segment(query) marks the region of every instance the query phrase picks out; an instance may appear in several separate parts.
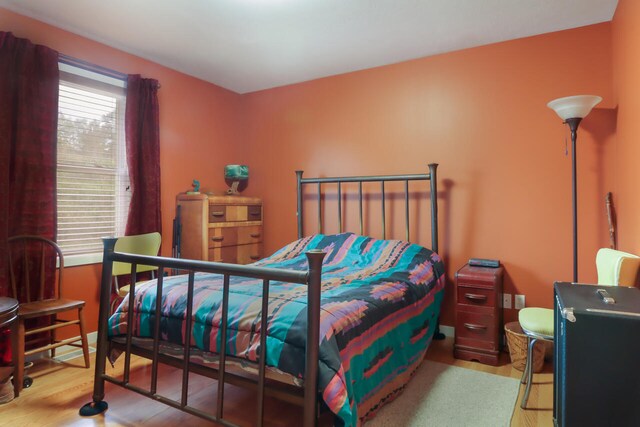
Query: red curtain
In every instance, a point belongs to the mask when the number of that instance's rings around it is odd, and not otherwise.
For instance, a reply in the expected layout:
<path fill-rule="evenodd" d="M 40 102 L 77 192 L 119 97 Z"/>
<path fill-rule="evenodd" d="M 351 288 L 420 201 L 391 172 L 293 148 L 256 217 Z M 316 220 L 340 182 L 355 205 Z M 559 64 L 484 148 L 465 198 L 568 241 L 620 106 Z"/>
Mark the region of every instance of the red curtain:
<path fill-rule="evenodd" d="M 35 45 L 28 40 L 15 37 L 12 33 L 0 32 L 0 201 L 0 291 L 0 296 L 9 296 L 8 263 L 8 236 L 23 234 L 34 234 L 56 240 L 56 157 L 59 77 L 57 52 L 44 46 Z M 0 341 L 0 357 L 6 357 L 6 346 Z"/>
<path fill-rule="evenodd" d="M 157 92 L 159 87 L 158 81 L 153 79 L 144 79 L 139 75 L 128 75 L 125 124 L 127 159 L 130 178 L 131 200 L 125 234 L 130 235 L 152 232 L 161 232 L 160 187 L 159 111 Z"/>

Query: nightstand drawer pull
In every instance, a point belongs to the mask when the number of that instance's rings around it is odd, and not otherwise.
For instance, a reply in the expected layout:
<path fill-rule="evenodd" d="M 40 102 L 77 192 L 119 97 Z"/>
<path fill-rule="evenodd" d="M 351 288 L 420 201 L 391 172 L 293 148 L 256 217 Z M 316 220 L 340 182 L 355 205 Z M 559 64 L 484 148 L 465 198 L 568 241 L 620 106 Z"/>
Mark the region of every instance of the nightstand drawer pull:
<path fill-rule="evenodd" d="M 250 211 L 249 214 L 253 216 L 258 216 L 262 213 L 259 211 Z"/>
<path fill-rule="evenodd" d="M 470 330 L 473 330 L 477 331 L 482 330 L 486 330 L 487 328 L 487 326 L 469 323 L 464 323 L 464 327 Z"/>
<path fill-rule="evenodd" d="M 212 211 L 211 214 L 212 216 L 221 217 L 225 215 L 225 211 Z"/>
<path fill-rule="evenodd" d="M 252 255 L 251 254 L 250 259 L 255 260 L 259 260 L 260 258 L 260 256 L 258 255 Z"/>
<path fill-rule="evenodd" d="M 466 293 L 464 297 L 475 302 L 483 302 L 487 300 L 487 296 L 485 295 L 478 294 Z"/>
<path fill-rule="evenodd" d="M 215 242 L 222 242 L 224 240 L 224 236 L 214 236 L 210 238 L 212 239 L 211 240 Z"/>
<path fill-rule="evenodd" d="M 260 233 L 251 233 L 250 236 L 252 238 L 258 238 L 260 237 Z"/>

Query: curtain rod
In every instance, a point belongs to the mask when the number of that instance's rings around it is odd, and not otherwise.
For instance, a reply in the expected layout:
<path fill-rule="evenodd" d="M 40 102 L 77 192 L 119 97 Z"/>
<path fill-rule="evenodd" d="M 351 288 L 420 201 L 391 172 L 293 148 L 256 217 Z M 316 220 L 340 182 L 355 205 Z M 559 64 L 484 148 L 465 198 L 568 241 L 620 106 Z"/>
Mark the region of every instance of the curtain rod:
<path fill-rule="evenodd" d="M 58 57 L 59 62 L 69 65 L 77 67 L 90 71 L 105 75 L 114 78 L 122 80 L 126 83 L 128 79 L 128 75 L 124 73 L 108 68 L 86 61 L 60 53 L 59 52 Z M 157 88 L 160 89 L 161 88 L 161 84 L 157 81 Z"/>
<path fill-rule="evenodd" d="M 76 58 L 60 53 L 59 54 L 59 62 L 69 65 L 74 66 L 90 71 L 105 75 L 114 78 L 122 80 L 127 81 L 127 74 L 123 73 L 104 67 Z"/>

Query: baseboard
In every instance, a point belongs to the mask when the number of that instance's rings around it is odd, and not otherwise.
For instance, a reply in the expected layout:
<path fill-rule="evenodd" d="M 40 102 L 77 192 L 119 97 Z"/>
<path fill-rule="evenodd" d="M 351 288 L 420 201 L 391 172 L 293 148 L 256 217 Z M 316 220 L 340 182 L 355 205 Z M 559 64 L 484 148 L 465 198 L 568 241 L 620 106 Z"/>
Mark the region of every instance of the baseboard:
<path fill-rule="evenodd" d="M 441 333 L 442 333 L 447 337 L 454 337 L 455 333 L 455 329 L 453 326 L 441 325 L 439 327 Z"/>
<path fill-rule="evenodd" d="M 77 347 L 73 346 L 66 345 L 60 347 L 56 349 L 56 356 L 53 360 L 60 361 L 67 361 L 72 359 L 83 355 L 82 348 Z M 95 345 L 97 341 L 97 331 L 86 334 L 89 346 L 89 353 L 95 353 Z"/>

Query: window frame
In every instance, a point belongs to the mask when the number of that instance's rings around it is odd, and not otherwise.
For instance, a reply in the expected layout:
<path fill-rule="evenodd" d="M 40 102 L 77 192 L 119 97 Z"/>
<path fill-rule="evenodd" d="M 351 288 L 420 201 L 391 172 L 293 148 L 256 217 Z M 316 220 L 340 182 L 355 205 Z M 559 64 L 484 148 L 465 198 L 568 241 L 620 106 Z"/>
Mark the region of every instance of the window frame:
<path fill-rule="evenodd" d="M 102 92 L 117 97 L 118 109 L 122 109 L 121 114 L 117 114 L 117 139 L 123 149 L 118 150 L 118 157 L 116 167 L 114 172 L 116 185 L 120 185 L 123 172 L 129 177 L 126 159 L 125 119 L 127 76 L 83 61 L 61 56 L 59 60 L 60 80 L 59 86 L 65 83 L 76 85 L 92 90 L 98 93 Z M 95 252 L 89 252 L 77 254 L 65 254 L 63 248 L 65 263 L 68 267 L 101 263 L 103 256 L 102 250 Z M 124 214 L 126 219 L 129 204 L 124 205 Z M 59 224 L 56 224 L 56 236 L 59 230 Z M 116 202 L 116 209 L 123 206 Z M 56 171 L 58 171 L 58 165 L 56 161 Z M 118 213 L 114 215 L 116 222 Z M 56 204 L 58 199 L 56 195 Z"/>

